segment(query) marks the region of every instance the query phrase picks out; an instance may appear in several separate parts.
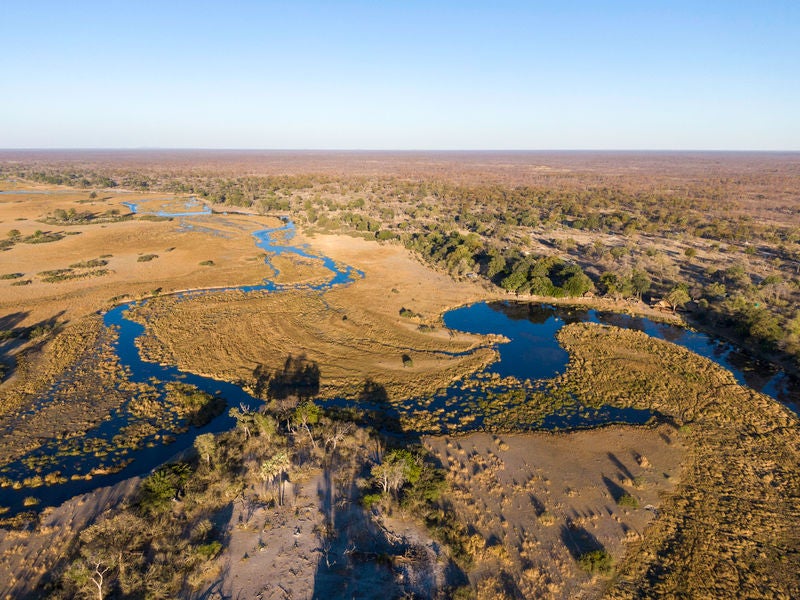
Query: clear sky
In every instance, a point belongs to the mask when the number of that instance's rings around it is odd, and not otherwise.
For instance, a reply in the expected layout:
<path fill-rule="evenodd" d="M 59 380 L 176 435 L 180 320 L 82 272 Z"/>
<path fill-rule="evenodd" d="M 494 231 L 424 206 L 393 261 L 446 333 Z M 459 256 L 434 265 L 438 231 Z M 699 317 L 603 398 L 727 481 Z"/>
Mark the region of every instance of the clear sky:
<path fill-rule="evenodd" d="M 372 0 L 363 2 L 148 0 L 59 1 L 0 0 L 0 148 L 126 147 L 304 149 L 707 149 L 800 150 L 800 0 L 636 1 Z"/>

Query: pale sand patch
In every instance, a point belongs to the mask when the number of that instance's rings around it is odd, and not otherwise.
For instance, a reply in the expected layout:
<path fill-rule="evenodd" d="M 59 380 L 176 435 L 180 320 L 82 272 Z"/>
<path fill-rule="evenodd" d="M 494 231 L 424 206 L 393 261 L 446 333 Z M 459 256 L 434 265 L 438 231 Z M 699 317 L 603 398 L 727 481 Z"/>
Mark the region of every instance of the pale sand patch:
<path fill-rule="evenodd" d="M 600 596 L 604 582 L 583 572 L 576 562 L 576 555 L 594 547 L 603 548 L 617 561 L 625 555 L 626 543 L 640 537 L 657 512 L 661 497 L 673 489 L 680 478 L 684 447 L 672 428 L 663 424 L 655 429 L 616 426 L 602 429 L 553 434 L 545 432 L 493 435 L 481 432 L 459 437 L 428 437 L 423 441 L 448 471 L 448 478 L 453 487 L 449 497 L 460 520 L 471 528 L 477 537 L 472 541 L 478 558 L 470 576 L 473 583 L 505 576 L 523 597 L 590 598 Z M 626 492 L 637 500 L 638 508 L 620 506 L 616 500 Z"/>
<path fill-rule="evenodd" d="M 447 584 L 447 557 L 440 545 L 433 541 L 421 525 L 401 516 L 379 518 L 362 508 L 355 497 L 345 489 L 342 496 L 325 486 L 333 484 L 318 472 L 305 482 L 287 486 L 285 504 L 281 507 L 235 503 L 224 528 L 227 541 L 226 548 L 218 560 L 221 565 L 221 577 L 202 592 L 204 598 L 257 598 L 263 600 L 283 600 L 287 598 L 367 598 L 432 597 Z"/>

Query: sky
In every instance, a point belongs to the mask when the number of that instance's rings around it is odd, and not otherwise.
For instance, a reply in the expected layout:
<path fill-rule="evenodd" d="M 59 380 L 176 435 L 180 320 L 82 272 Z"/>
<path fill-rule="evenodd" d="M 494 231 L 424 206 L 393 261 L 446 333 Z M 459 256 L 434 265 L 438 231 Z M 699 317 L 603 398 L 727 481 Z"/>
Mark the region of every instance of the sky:
<path fill-rule="evenodd" d="M 0 0 L 0 148 L 167 148 L 507 150 L 587 149 L 742 150 L 800 150 L 800 0 L 482 1 L 462 0 L 282 1 L 73 1 Z"/>

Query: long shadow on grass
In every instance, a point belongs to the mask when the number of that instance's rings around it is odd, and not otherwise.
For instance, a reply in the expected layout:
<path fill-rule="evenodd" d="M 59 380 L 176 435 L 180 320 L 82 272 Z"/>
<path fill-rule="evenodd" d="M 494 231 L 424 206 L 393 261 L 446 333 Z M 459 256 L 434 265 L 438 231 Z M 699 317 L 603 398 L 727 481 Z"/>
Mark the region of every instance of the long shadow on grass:
<path fill-rule="evenodd" d="M 389 396 L 384 386 L 368 378 L 364 383 L 355 401 L 349 400 L 340 401 L 336 400 L 323 401 L 322 404 L 329 416 L 367 428 L 390 440 L 399 441 L 406 443 L 419 443 L 420 439 L 419 433 L 414 431 L 404 431 L 401 422 L 401 411 L 392 404 Z"/>
<path fill-rule="evenodd" d="M 61 311 L 31 326 L 23 327 L 18 326 L 30 314 L 24 310 L 0 317 L 0 381 L 11 375 L 16 366 L 15 362 L 11 356 L 15 350 L 30 340 L 35 340 L 28 351 L 34 352 L 39 349 L 48 338 L 45 334 L 56 331 L 67 322 L 59 322 L 59 318 L 63 316 L 66 311 Z"/>
<path fill-rule="evenodd" d="M 582 556 L 590 552 L 605 550 L 604 546 L 600 543 L 594 535 L 581 526 L 577 525 L 570 519 L 565 524 L 561 526 L 560 535 L 562 541 L 568 550 L 573 559 L 578 560 Z"/>
<path fill-rule="evenodd" d="M 305 354 L 294 356 L 289 353 L 282 368 L 272 372 L 262 365 L 257 366 L 253 373 L 256 381 L 255 390 L 257 396 L 281 400 L 291 397 L 296 397 L 302 400 L 311 398 L 319 393 L 320 383 L 320 370 L 317 363 L 307 358 Z"/>

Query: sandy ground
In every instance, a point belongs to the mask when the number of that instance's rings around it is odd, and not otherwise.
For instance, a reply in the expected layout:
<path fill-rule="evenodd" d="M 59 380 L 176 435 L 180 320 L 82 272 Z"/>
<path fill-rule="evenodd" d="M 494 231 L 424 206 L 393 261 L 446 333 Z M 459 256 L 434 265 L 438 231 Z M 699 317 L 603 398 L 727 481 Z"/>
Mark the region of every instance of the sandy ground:
<path fill-rule="evenodd" d="M 469 578 L 481 588 L 481 580 L 498 580 L 502 586 L 515 597 L 582 598 L 598 597 L 602 592 L 605 580 L 589 576 L 578 567 L 576 557 L 587 550 L 604 549 L 617 561 L 624 556 L 627 542 L 638 539 L 657 513 L 661 496 L 673 489 L 679 479 L 684 451 L 683 443 L 671 427 L 662 425 L 656 429 L 615 427 L 564 434 L 539 433 L 494 435 L 477 433 L 459 437 L 429 437 L 423 442 L 448 470 L 448 478 L 453 486 L 450 500 L 461 521 L 470 525 L 478 558 Z M 638 508 L 620 506 L 616 500 L 625 492 L 637 499 Z"/>
<path fill-rule="evenodd" d="M 288 485 L 284 507 L 249 506 L 240 502 L 233 505 L 229 520 L 226 526 L 227 546 L 220 560 L 223 564 L 221 578 L 210 588 L 210 595 L 216 593 L 225 598 L 256 598 L 264 600 L 310 597 L 309 590 L 313 590 L 315 573 L 320 557 L 320 541 L 316 532 L 323 520 L 317 493 L 320 477 L 315 477 L 300 485 Z"/>
<path fill-rule="evenodd" d="M 364 510 L 347 489 L 335 490 L 335 473 L 325 471 L 315 473 L 307 481 L 286 485 L 285 506 L 249 505 L 240 501 L 223 513 L 222 518 L 230 517 L 225 525 L 226 548 L 220 559 L 221 576 L 200 594 L 204 598 L 277 600 L 321 598 L 394 598 L 409 593 L 430 597 L 431 591 L 442 588 L 446 583 L 446 558 L 441 547 L 429 537 L 419 524 L 399 517 L 383 518 Z"/>

